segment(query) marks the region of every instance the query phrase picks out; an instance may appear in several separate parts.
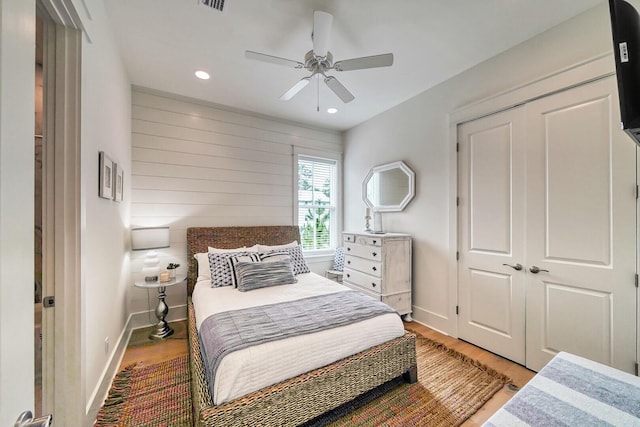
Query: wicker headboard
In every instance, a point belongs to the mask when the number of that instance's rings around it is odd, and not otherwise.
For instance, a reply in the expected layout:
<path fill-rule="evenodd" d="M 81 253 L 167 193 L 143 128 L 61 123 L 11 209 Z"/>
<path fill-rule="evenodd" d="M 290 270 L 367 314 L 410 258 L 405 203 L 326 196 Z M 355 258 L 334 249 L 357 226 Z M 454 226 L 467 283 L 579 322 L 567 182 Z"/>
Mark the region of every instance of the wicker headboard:
<path fill-rule="evenodd" d="M 296 240 L 300 242 L 299 226 L 245 226 L 243 227 L 197 227 L 187 228 L 187 244 L 188 274 L 187 281 L 188 295 L 191 295 L 197 279 L 197 263 L 193 254 L 208 252 L 208 247 L 230 249 L 245 246 L 249 247 L 255 244 L 274 245 L 286 244 Z"/>

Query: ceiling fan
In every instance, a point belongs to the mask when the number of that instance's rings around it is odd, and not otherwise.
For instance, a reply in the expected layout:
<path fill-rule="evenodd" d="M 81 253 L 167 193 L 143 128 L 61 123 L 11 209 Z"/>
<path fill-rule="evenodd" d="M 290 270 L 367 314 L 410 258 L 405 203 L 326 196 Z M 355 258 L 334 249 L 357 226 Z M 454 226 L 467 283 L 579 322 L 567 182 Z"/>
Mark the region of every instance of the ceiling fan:
<path fill-rule="evenodd" d="M 346 104 L 356 99 L 335 77 L 326 75 L 327 70 L 346 71 L 391 66 L 393 62 L 393 54 L 391 53 L 350 59 L 333 62 L 333 56 L 328 49 L 333 16 L 327 12 L 315 11 L 312 37 L 313 47 L 305 56 L 304 62 L 292 60 L 247 50 L 244 55 L 248 58 L 299 69 L 305 68 L 312 74 L 301 79 L 280 96 L 280 100 L 288 101 L 309 84 L 313 78 L 324 79 L 324 83 Z"/>

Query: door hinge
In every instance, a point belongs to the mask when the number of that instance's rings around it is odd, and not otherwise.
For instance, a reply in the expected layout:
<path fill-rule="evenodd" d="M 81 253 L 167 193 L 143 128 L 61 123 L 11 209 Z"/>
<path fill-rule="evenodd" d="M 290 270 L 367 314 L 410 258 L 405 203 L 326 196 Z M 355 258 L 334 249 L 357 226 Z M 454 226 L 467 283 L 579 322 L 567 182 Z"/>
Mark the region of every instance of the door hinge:
<path fill-rule="evenodd" d="M 457 251 L 456 254 L 456 259 L 458 262 L 459 258 L 459 251 Z"/>
<path fill-rule="evenodd" d="M 460 144 L 458 143 L 456 143 L 456 152 L 460 152 L 459 151 Z"/>
<path fill-rule="evenodd" d="M 640 364 L 636 363 L 635 362 L 634 369 L 635 376 L 638 376 L 639 374 L 639 365 Z"/>
<path fill-rule="evenodd" d="M 635 277 L 635 287 L 638 288 L 639 286 L 639 276 L 636 272 Z"/>
<path fill-rule="evenodd" d="M 456 206 L 459 206 L 460 202 L 460 198 L 458 197 L 456 197 Z"/>
<path fill-rule="evenodd" d="M 460 306 L 456 305 L 456 315 L 459 315 L 459 307 Z"/>
<path fill-rule="evenodd" d="M 48 297 L 44 297 L 42 303 L 44 308 L 48 308 L 56 306 L 55 305 L 55 297 L 53 296 L 46 296 Z"/>
<path fill-rule="evenodd" d="M 635 198 L 638 199 L 640 195 L 640 190 L 638 185 L 636 185 L 635 188 Z"/>

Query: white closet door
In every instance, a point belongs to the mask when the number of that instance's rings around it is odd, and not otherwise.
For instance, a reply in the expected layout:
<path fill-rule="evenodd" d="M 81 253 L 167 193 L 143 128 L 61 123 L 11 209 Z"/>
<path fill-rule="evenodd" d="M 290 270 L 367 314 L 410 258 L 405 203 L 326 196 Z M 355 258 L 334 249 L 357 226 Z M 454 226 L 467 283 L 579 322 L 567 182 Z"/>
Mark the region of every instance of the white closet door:
<path fill-rule="evenodd" d="M 619 129 L 615 78 L 603 80 L 540 99 L 527 105 L 527 207 L 526 211 L 527 261 L 526 363 L 528 368 L 539 371 L 558 351 L 567 351 L 632 373 L 635 361 L 636 288 L 634 283 L 636 250 L 635 241 L 635 144 Z M 533 273 L 535 266 L 544 271 Z"/>
<path fill-rule="evenodd" d="M 463 124 L 458 129 L 459 153 L 459 252 L 460 256 L 458 268 L 459 292 L 459 337 L 519 363 L 525 364 L 525 281 L 526 273 L 524 269 L 524 189 L 525 155 L 524 108 L 517 108 Z"/>

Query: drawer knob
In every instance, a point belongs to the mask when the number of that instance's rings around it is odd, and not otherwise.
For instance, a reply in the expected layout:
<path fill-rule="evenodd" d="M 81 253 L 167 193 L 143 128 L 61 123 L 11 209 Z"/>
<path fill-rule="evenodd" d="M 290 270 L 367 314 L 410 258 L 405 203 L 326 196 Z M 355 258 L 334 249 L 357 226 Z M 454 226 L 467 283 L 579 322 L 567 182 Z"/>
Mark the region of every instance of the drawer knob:
<path fill-rule="evenodd" d="M 349 247 L 347 247 L 347 251 L 350 251 L 352 249 Z"/>
<path fill-rule="evenodd" d="M 376 287 L 376 283 L 372 283 L 372 287 L 376 288 L 374 287 Z"/>
<path fill-rule="evenodd" d="M 377 254 L 378 253 L 374 252 L 373 251 L 372 256 L 376 257 L 374 256 L 377 256 Z"/>
<path fill-rule="evenodd" d="M 351 264 L 351 261 L 349 260 L 348 259 L 347 264 Z"/>
<path fill-rule="evenodd" d="M 347 274 L 347 278 L 350 278 L 350 274 L 348 272 Z"/>
<path fill-rule="evenodd" d="M 377 269 L 374 265 L 374 267 L 372 267 L 372 269 L 374 272 L 378 270 Z"/>
<path fill-rule="evenodd" d="M 377 240 L 373 240 L 373 241 L 374 246 L 377 242 Z"/>

